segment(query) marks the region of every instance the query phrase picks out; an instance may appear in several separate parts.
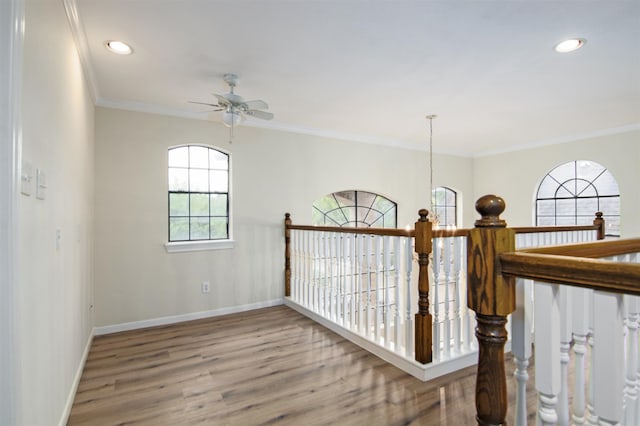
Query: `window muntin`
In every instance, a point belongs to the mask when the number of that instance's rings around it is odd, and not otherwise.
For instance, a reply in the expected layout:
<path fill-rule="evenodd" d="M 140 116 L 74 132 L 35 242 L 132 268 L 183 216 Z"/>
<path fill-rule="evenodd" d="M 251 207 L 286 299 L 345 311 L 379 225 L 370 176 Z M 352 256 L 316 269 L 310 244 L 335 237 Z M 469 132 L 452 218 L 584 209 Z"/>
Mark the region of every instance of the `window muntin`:
<path fill-rule="evenodd" d="M 312 209 L 312 224 L 323 226 L 356 227 L 395 228 L 397 221 L 397 204 L 383 196 L 371 192 L 351 190 L 332 193 L 314 201 Z"/>
<path fill-rule="evenodd" d="M 620 195 L 617 183 L 612 174 L 604 166 L 591 161 L 577 160 L 560 165 L 549 172 L 542 180 L 538 188 L 536 199 L 536 225 L 541 226 L 583 225 L 592 224 L 596 211 L 602 211 L 606 222 L 606 236 L 620 236 Z"/>
<path fill-rule="evenodd" d="M 168 149 L 168 226 L 169 242 L 182 241 L 223 240 L 229 238 L 229 155 L 211 147 L 199 145 L 185 145 Z"/>
<path fill-rule="evenodd" d="M 457 192 L 447 187 L 437 187 L 432 190 L 432 206 L 433 212 L 436 216 L 439 226 L 448 227 L 453 227 L 457 226 Z"/>

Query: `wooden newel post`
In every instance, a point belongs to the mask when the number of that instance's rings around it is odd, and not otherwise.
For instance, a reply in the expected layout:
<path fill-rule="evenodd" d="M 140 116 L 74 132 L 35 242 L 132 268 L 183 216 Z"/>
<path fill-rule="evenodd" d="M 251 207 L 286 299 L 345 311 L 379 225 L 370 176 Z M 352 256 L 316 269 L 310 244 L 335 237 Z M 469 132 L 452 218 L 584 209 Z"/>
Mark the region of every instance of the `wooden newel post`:
<path fill-rule="evenodd" d="M 285 213 L 284 226 L 285 224 L 285 297 L 291 297 L 291 273 L 290 250 L 290 231 L 289 227 L 292 223 L 290 216 L 290 213 Z"/>
<path fill-rule="evenodd" d="M 594 226 L 598 226 L 597 236 L 597 240 L 601 240 L 605 239 L 605 221 L 603 217 L 603 213 L 601 212 L 596 212 L 595 215 L 596 217 L 593 222 Z"/>
<path fill-rule="evenodd" d="M 475 311 L 477 320 L 476 335 L 479 345 L 479 352 L 476 387 L 476 399 L 477 421 L 479 425 L 501 425 L 505 424 L 508 403 L 504 359 L 504 346 L 507 340 L 507 333 L 505 327 L 508 315 L 514 311 L 516 306 L 515 291 L 515 278 L 502 276 L 498 254 L 515 251 L 515 231 L 506 227 L 506 222 L 498 217 L 505 210 L 505 203 L 503 199 L 494 195 L 485 195 L 476 201 L 476 209 L 481 216 L 470 233 L 467 246 L 468 276 L 468 307 Z"/>
<path fill-rule="evenodd" d="M 432 317 L 429 311 L 429 276 L 428 272 L 429 258 L 432 248 L 432 223 L 428 221 L 428 217 L 429 212 L 423 208 L 419 212 L 419 219 L 415 224 L 415 251 L 418 255 L 419 272 L 418 283 L 418 311 L 415 316 L 415 360 L 424 364 L 432 362 Z"/>

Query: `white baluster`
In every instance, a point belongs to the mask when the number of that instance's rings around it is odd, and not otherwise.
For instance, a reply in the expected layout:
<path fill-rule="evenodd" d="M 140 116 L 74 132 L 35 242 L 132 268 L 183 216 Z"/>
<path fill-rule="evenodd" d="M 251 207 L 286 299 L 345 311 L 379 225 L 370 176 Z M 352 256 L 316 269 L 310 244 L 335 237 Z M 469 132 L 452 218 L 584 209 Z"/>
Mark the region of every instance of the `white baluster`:
<path fill-rule="evenodd" d="M 303 266 L 303 282 L 301 295 L 302 297 L 302 304 L 304 307 L 308 307 L 308 302 L 307 298 L 308 290 L 307 292 L 308 284 L 308 269 L 309 271 L 308 262 L 308 249 L 309 231 L 303 231 L 303 257 L 304 261 Z"/>
<path fill-rule="evenodd" d="M 355 311 L 356 303 L 356 278 L 357 276 L 355 264 L 355 248 L 356 234 L 349 234 L 348 244 L 349 246 L 349 254 L 350 276 L 350 330 L 357 331 L 356 318 L 356 309 Z"/>
<path fill-rule="evenodd" d="M 356 325 L 353 329 L 357 332 L 361 332 L 362 322 L 362 284 L 363 272 L 362 268 L 363 242 L 363 235 L 357 235 L 354 244 L 356 268 L 356 289 L 355 287 L 356 295 Z"/>
<path fill-rule="evenodd" d="M 406 238 L 405 241 L 405 282 L 406 299 L 405 312 L 405 357 L 411 357 L 413 352 L 413 331 L 412 327 L 413 323 L 412 311 L 413 305 L 413 300 L 412 296 L 413 290 L 411 279 L 413 264 L 413 255 L 412 238 Z"/>
<path fill-rule="evenodd" d="M 384 303 L 382 308 L 384 317 L 384 341 L 385 347 L 390 348 L 390 330 L 391 326 L 390 319 L 390 310 L 391 302 L 390 304 L 391 264 L 391 257 L 390 236 L 383 236 L 383 254 L 384 276 Z"/>
<path fill-rule="evenodd" d="M 372 268 L 371 264 L 372 246 L 372 240 L 376 237 L 372 236 L 367 236 L 365 241 L 366 265 L 367 274 L 366 285 L 366 292 L 367 300 L 365 305 L 366 307 L 366 334 L 370 339 L 372 334 L 371 302 L 372 298 L 371 294 L 372 282 Z"/>
<path fill-rule="evenodd" d="M 558 419 L 556 411 L 557 397 L 560 390 L 560 335 L 558 325 L 560 321 L 560 316 L 558 302 L 558 285 L 535 282 L 535 297 L 534 313 L 535 323 L 535 379 L 539 402 L 538 407 L 538 424 L 551 426 L 557 424 Z"/>
<path fill-rule="evenodd" d="M 611 374 L 620 366 L 624 365 L 623 332 L 622 295 L 597 291 L 594 291 L 593 336 L 595 344 L 592 355 L 594 384 L 594 403 L 596 412 L 599 418 L 599 425 L 617 425 L 622 419 L 623 410 L 622 403 L 622 398 L 624 386 L 622 374 Z"/>
<path fill-rule="evenodd" d="M 433 238 L 433 258 L 432 269 L 434 277 L 432 286 L 433 292 L 432 306 L 433 318 L 433 348 L 432 357 L 433 361 L 441 359 L 441 353 L 440 349 L 441 345 L 439 313 L 439 288 L 441 273 L 441 256 L 442 238 Z"/>
<path fill-rule="evenodd" d="M 331 280 L 330 271 L 329 241 L 330 234 L 327 232 L 323 232 L 323 257 L 324 255 L 323 270 L 324 277 L 323 286 L 323 306 L 322 313 L 325 318 L 330 318 L 330 313 L 328 310 L 328 301 L 330 285 L 330 278 Z"/>
<path fill-rule="evenodd" d="M 454 300 L 453 323 L 454 350 L 457 354 L 462 352 L 461 344 L 462 332 L 462 321 L 461 304 L 462 294 L 460 291 L 461 285 L 460 285 L 462 270 L 462 261 L 466 259 L 466 251 L 463 253 L 462 246 L 462 238 L 458 237 L 453 237 L 453 242 L 454 246 L 453 253 L 453 265 L 454 271 L 452 275 L 454 288 L 453 294 Z"/>
<path fill-rule="evenodd" d="M 313 231 L 311 235 L 311 239 L 312 247 L 311 245 L 312 255 L 312 283 L 311 287 L 312 291 L 311 298 L 311 309 L 317 312 L 318 307 L 317 300 L 319 273 L 319 269 L 317 264 L 318 248 L 317 250 L 318 238 L 318 233 Z"/>
<path fill-rule="evenodd" d="M 625 410 L 624 415 L 624 425 L 638 424 L 639 419 L 637 410 L 638 398 L 638 382 L 637 378 L 638 362 L 638 297 L 625 295 L 624 299 L 626 323 L 627 331 L 626 336 L 627 340 L 626 343 L 627 350 L 626 359 L 624 401 Z"/>
<path fill-rule="evenodd" d="M 442 241 L 444 245 L 443 248 L 444 251 L 443 256 L 444 263 L 443 267 L 444 273 L 444 316 L 443 320 L 444 324 L 443 337 L 443 356 L 445 360 L 451 357 L 451 329 L 450 306 L 450 284 L 452 280 L 451 274 L 452 266 L 452 253 L 451 238 L 443 238 Z"/>
<path fill-rule="evenodd" d="M 338 257 L 338 234 L 332 231 L 331 236 L 331 244 L 329 248 L 331 252 L 331 305 L 329 308 L 331 312 L 331 318 L 333 318 L 333 322 L 338 323 L 338 274 L 339 274 L 337 261 Z"/>
<path fill-rule="evenodd" d="M 573 349 L 575 358 L 574 367 L 574 376 L 573 399 L 572 405 L 573 409 L 572 418 L 572 423 L 576 425 L 581 425 L 585 424 L 586 418 L 586 399 L 585 382 L 586 371 L 585 356 L 587 352 L 587 341 L 589 330 L 589 325 L 590 305 L 592 291 L 580 288 L 573 288 L 573 300 L 572 315 L 574 345 Z"/>
<path fill-rule="evenodd" d="M 561 376 L 557 410 L 558 418 L 558 424 L 564 426 L 569 425 L 569 420 L 570 416 L 569 411 L 568 374 L 568 365 L 570 358 L 569 353 L 572 336 L 571 311 L 571 305 L 569 301 L 572 295 L 571 288 L 567 286 L 560 286 L 558 294 L 558 298 L 560 313 L 560 370 Z"/>
<path fill-rule="evenodd" d="M 401 310 L 402 292 L 400 276 L 402 263 L 401 260 L 403 245 L 402 243 L 403 237 L 393 237 L 394 245 L 394 276 L 395 294 L 394 299 L 395 303 L 394 318 L 394 323 L 395 327 L 394 334 L 394 349 L 396 353 L 401 354 L 401 349 L 402 338 L 401 329 L 402 326 L 401 321 Z"/>
<path fill-rule="evenodd" d="M 375 302 L 375 342 L 380 344 L 381 335 L 382 313 L 382 267 L 382 252 L 381 248 L 382 240 L 379 236 L 375 236 L 375 263 L 376 279 Z"/>
<path fill-rule="evenodd" d="M 527 287 L 524 279 L 518 278 L 516 281 L 516 310 L 511 314 L 512 328 L 512 333 L 511 337 L 512 345 L 512 351 L 516 368 L 514 374 L 517 384 L 516 400 L 515 419 L 514 423 L 518 426 L 526 426 L 527 422 L 527 412 L 526 387 L 529 376 L 527 370 L 532 351 L 531 338 L 531 313 L 526 311 L 526 306 L 525 301 L 530 296 L 526 293 Z"/>
<path fill-rule="evenodd" d="M 342 298 L 342 325 L 346 328 L 348 328 L 348 317 L 349 313 L 348 309 L 349 305 L 348 303 L 349 299 L 348 300 L 349 291 L 348 287 L 349 283 L 348 256 L 348 234 L 342 234 L 341 245 L 341 252 L 342 274 L 342 290 L 341 294 Z"/>
<path fill-rule="evenodd" d="M 366 308 L 365 291 L 367 272 L 366 265 L 365 239 L 369 237 L 366 235 L 361 235 L 358 239 L 358 263 L 359 267 L 358 306 L 358 327 L 360 334 L 366 336 L 366 311 L 365 313 Z"/>

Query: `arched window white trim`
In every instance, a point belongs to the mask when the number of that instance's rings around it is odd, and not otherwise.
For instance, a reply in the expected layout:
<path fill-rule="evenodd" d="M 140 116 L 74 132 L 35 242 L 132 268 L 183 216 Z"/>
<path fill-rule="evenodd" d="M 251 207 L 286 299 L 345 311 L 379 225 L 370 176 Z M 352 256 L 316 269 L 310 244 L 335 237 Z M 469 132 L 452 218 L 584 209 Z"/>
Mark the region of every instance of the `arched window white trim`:
<path fill-rule="evenodd" d="M 381 195 L 371 192 L 355 190 L 348 190 L 331 193 L 313 202 L 312 210 L 312 224 L 321 226 L 354 227 L 395 228 L 397 223 L 397 203 Z"/>
<path fill-rule="evenodd" d="M 617 182 L 609 170 L 596 162 L 583 160 L 576 160 L 559 165 L 552 170 L 542 179 L 536 194 L 535 208 L 536 226 L 543 226 L 584 225 L 592 223 L 596 212 L 601 211 L 605 219 L 607 236 L 620 236 L 620 194 Z"/>
<path fill-rule="evenodd" d="M 230 206 L 230 154 L 217 148 L 205 145 L 190 144 L 168 148 L 168 242 L 165 246 L 168 252 L 229 248 L 234 247 L 231 239 Z"/>

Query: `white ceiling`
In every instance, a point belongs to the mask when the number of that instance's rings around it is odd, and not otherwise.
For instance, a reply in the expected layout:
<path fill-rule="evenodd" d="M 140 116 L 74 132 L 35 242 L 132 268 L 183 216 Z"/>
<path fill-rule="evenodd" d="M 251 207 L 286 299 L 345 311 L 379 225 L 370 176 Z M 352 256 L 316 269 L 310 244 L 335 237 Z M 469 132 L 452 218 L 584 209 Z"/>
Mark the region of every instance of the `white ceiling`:
<path fill-rule="evenodd" d="M 241 77 L 236 92 L 248 99 L 264 99 L 276 117 L 272 122 L 252 121 L 257 125 L 369 142 L 424 148 L 428 142 L 427 114 L 438 114 L 434 122 L 434 150 L 471 156 L 640 128 L 640 1 L 516 1 L 238 0 L 64 0 L 69 10 L 78 16 L 71 19 L 98 105 L 112 106 L 217 120 L 218 116 L 186 101 L 215 102 L 211 94 L 228 92 L 221 76 L 232 71 Z M 569 54 L 557 54 L 552 48 L 557 42 L 570 37 L 587 38 L 584 48 Z M 102 43 L 115 38 L 131 44 L 136 52 L 130 56 L 118 56 L 107 51 Z"/>

